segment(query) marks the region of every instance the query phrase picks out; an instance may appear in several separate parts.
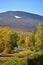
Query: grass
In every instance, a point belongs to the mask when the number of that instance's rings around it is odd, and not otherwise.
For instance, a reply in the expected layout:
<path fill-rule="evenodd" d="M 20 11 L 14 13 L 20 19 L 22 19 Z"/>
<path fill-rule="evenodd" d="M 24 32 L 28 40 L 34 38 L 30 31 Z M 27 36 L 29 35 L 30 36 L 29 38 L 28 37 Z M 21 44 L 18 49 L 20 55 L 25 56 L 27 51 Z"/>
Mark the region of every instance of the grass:
<path fill-rule="evenodd" d="M 40 63 L 42 62 L 43 63 L 43 52 L 39 51 L 39 52 L 36 52 L 34 53 L 34 51 L 30 51 L 30 50 L 28 50 L 23 52 L 15 53 L 15 54 L 6 54 L 6 55 L 3 55 L 0 57 L 0 65 L 27 65 L 27 63 L 28 63 L 28 65 L 32 65 L 32 63 L 34 64 L 34 61 L 36 65 L 41 65 Z M 27 62 L 27 61 L 29 61 Z M 42 60 L 41 60 L 42 59 Z M 28 62 L 29 62 L 29 63 Z M 31 63 L 31 64 L 30 63 Z M 42 65 L 43 65 L 43 64 Z"/>
<path fill-rule="evenodd" d="M 25 60 L 25 58 L 21 58 L 17 57 L 16 53 L 13 57 L 13 54 L 12 57 L 0 57 L 0 65 L 18 65 L 16 64 L 22 65 L 20 64 L 24 65 L 25 63 L 26 58 Z"/>

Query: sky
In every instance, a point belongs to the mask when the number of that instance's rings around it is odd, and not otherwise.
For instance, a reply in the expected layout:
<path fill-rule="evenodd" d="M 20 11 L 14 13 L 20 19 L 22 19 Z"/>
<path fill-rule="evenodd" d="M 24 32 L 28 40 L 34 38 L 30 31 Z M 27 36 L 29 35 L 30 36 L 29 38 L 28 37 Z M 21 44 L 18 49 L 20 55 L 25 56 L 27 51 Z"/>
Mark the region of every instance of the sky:
<path fill-rule="evenodd" d="M 23 11 L 32 13 L 42 15 L 43 17 L 43 0 L 0 0 L 0 12 L 11 11 Z"/>

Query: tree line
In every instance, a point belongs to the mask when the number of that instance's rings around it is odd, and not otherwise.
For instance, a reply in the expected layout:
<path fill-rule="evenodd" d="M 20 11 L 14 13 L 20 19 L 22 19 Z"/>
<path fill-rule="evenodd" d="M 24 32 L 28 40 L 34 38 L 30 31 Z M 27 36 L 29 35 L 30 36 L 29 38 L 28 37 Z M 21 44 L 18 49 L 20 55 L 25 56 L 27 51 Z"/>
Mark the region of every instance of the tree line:
<path fill-rule="evenodd" d="M 37 29 L 37 31 L 33 30 L 32 29 L 32 33 L 29 37 L 29 35 L 27 36 L 21 35 L 19 34 L 15 31 L 9 28 L 5 27 L 4 28 L 0 27 L 0 52 L 6 53 L 10 53 L 12 49 L 13 51 L 14 47 L 17 47 L 15 46 L 20 47 L 30 48 L 32 50 L 37 50 L 35 51 L 42 50 L 43 50 L 43 28 L 41 23 L 39 23 Z"/>

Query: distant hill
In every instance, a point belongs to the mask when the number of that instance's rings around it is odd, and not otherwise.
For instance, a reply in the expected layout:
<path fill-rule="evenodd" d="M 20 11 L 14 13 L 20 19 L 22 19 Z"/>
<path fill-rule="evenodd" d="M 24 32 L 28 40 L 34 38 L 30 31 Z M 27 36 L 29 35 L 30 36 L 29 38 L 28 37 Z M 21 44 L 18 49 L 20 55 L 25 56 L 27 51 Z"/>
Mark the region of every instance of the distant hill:
<path fill-rule="evenodd" d="M 43 16 L 38 15 L 31 13 L 20 11 L 5 11 L 7 12 L 0 13 L 0 26 L 2 27 L 6 27 L 4 26 L 8 27 L 20 30 L 25 31 L 32 31 L 32 29 L 36 29 L 35 30 L 37 29 L 37 25 L 40 21 L 41 22 L 43 23 Z"/>

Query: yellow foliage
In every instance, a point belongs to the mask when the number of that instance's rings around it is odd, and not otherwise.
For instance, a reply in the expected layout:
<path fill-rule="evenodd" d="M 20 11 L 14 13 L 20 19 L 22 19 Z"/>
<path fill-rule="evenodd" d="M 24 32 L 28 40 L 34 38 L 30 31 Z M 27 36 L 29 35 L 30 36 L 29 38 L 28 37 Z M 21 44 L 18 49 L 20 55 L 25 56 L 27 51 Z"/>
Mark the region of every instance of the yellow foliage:
<path fill-rule="evenodd" d="M 31 50 L 28 50 L 24 51 L 17 53 L 21 56 L 26 56 L 32 54 L 32 51 Z"/>
<path fill-rule="evenodd" d="M 3 50 L 5 50 L 3 48 L 7 46 L 8 47 L 10 39 L 10 36 L 9 35 L 11 31 L 11 29 L 7 27 L 2 27 L 4 28 L 0 27 L 0 49 Z"/>
<path fill-rule="evenodd" d="M 29 36 L 25 38 L 25 43 L 27 47 L 30 43 L 30 37 Z"/>

